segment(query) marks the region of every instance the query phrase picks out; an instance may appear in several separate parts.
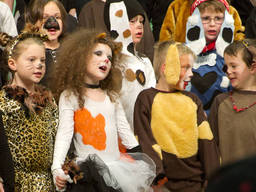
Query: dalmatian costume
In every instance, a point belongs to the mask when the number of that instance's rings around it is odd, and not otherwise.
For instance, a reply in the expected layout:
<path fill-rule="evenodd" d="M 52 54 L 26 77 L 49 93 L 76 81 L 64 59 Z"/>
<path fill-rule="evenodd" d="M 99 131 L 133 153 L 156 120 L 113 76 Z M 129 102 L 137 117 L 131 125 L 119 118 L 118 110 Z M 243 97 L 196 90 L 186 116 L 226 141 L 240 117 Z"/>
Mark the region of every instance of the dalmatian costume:
<path fill-rule="evenodd" d="M 204 110 L 209 114 L 210 107 L 216 95 L 220 93 L 229 91 L 231 88 L 229 81 L 224 72 L 223 73 L 224 60 L 223 56 L 224 50 L 233 40 L 234 28 L 234 21 L 232 17 L 228 12 L 229 6 L 226 0 L 218 0 L 226 6 L 225 17 L 217 40 L 213 42 L 213 46 L 211 49 L 207 50 L 206 42 L 203 28 L 199 10 L 197 7 L 198 5 L 207 0 L 198 0 L 193 3 L 191 10 L 192 14 L 188 19 L 186 26 L 186 43 L 195 53 L 198 57 L 193 67 L 193 77 L 191 81 L 191 92 L 195 93 L 201 100 L 204 106 Z"/>
<path fill-rule="evenodd" d="M 141 91 L 147 88 L 155 87 L 156 81 L 154 71 L 151 63 L 149 59 L 145 56 L 137 52 L 134 48 L 132 37 L 129 24 L 129 20 L 138 15 L 142 15 L 145 19 L 144 11 L 140 4 L 135 0 L 107 0 L 105 4 L 104 13 L 104 17 L 105 23 L 110 32 L 111 36 L 115 39 L 116 42 L 121 42 L 123 46 L 122 52 L 124 56 L 121 62 L 122 62 L 124 67 L 125 68 L 121 69 L 123 76 L 122 86 L 121 93 L 121 101 L 126 114 L 126 117 L 133 131 L 133 114 L 135 102 L 138 95 Z"/>

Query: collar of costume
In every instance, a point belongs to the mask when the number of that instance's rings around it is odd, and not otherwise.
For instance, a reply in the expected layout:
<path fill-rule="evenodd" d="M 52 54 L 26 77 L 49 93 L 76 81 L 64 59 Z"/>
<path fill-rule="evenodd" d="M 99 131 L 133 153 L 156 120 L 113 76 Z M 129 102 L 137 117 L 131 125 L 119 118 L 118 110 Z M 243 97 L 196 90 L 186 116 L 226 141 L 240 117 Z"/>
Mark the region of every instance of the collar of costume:
<path fill-rule="evenodd" d="M 190 13 L 192 14 L 197 6 L 198 6 L 202 3 L 208 0 L 198 0 L 194 1 L 194 2 L 191 7 Z M 223 3 L 227 10 L 228 12 L 229 10 L 229 5 L 227 1 L 225 0 L 217 0 L 222 3 Z"/>
<path fill-rule="evenodd" d="M 206 45 L 202 51 L 202 53 L 206 53 L 207 52 L 215 49 L 215 47 L 216 41 L 214 41 L 212 42 L 207 45 Z"/>
<path fill-rule="evenodd" d="M 35 113 L 39 114 L 47 104 L 52 103 L 53 103 L 53 98 L 52 94 L 48 91 L 48 89 L 42 86 L 38 85 L 35 86 L 35 92 L 33 93 L 28 93 L 24 88 L 17 86 L 7 85 L 2 88 L 5 90 L 7 98 L 13 99 L 21 103 L 25 110 L 27 116 L 28 115 L 29 117 L 29 112 Z"/>
<path fill-rule="evenodd" d="M 85 83 L 85 86 L 86 88 L 90 88 L 95 89 L 100 88 L 100 84 L 95 85 L 97 84 L 91 84 Z"/>

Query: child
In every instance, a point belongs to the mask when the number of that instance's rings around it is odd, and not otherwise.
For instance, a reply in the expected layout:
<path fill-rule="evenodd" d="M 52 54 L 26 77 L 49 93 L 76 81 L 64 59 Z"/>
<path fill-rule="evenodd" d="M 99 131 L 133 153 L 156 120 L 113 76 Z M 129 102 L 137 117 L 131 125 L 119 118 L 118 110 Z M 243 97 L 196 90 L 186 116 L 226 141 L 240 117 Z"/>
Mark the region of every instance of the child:
<path fill-rule="evenodd" d="M 185 42 L 186 40 L 186 33 L 184 33 L 184 32 L 186 28 L 186 23 L 191 13 L 190 11 L 191 7 L 191 6 L 196 0 L 174 0 L 169 6 L 162 25 L 160 33 L 160 38 L 159 36 L 160 41 L 170 40 L 174 40 L 178 42 Z M 231 6 L 229 6 L 229 12 L 232 16 L 234 20 L 234 27 L 235 25 L 234 34 L 234 39 L 236 40 L 240 40 L 244 39 L 244 33 L 243 33 L 245 29 L 243 25 L 242 24 L 239 14 L 235 8 Z M 200 1 L 203 2 L 202 0 Z"/>
<path fill-rule="evenodd" d="M 154 87 L 156 82 L 153 68 L 151 63 L 149 59 L 143 55 L 137 52 L 136 48 L 138 44 L 143 36 L 144 32 L 143 27 L 145 19 L 145 13 L 143 9 L 139 3 L 135 0 L 125 0 L 121 1 L 117 0 L 110 0 L 105 3 L 105 7 L 104 14 L 105 23 L 110 32 L 110 34 L 114 37 L 116 42 L 120 42 L 123 44 L 123 48 L 122 52 L 124 55 L 121 60 L 122 66 L 123 64 L 122 73 L 123 77 L 121 95 L 121 101 L 128 121 L 133 131 L 133 116 L 134 106 L 137 96 L 142 90 L 150 87 Z"/>
<path fill-rule="evenodd" d="M 122 106 L 117 97 L 120 89 L 120 73 L 117 58 L 121 49 L 120 44 L 115 43 L 103 33 L 99 34 L 94 32 L 83 29 L 74 33 L 64 41 L 60 50 L 56 68 L 56 92 L 60 97 L 59 103 L 60 121 L 55 144 L 54 158 L 52 168 L 53 175 L 56 182 L 57 189 L 64 189 L 67 178 L 62 169 L 63 164 L 72 140 L 75 146 L 74 153 L 77 157 L 76 160 L 84 173 L 85 182 L 79 185 L 72 185 L 72 191 L 79 191 L 79 188 L 83 186 L 83 191 L 105 191 L 107 187 L 114 191 L 135 192 L 141 189 L 148 189 L 154 177 L 154 163 L 144 155 L 138 154 L 153 164 L 149 165 L 143 161 L 137 160 L 128 161 L 124 158 L 120 158 L 120 153 L 118 147 L 118 135 L 122 140 L 122 144 L 130 151 L 137 151 L 138 143 L 131 131 L 123 110 Z M 91 179 L 92 176 L 87 169 L 83 170 L 81 167 L 87 167 L 91 170 L 91 166 L 87 166 L 92 161 L 96 169 L 91 174 L 97 173 L 99 177 Z M 105 167 L 106 171 L 98 170 L 98 167 Z M 106 186 L 99 182 L 102 177 Z M 150 165 L 153 169 L 148 169 Z"/>
<path fill-rule="evenodd" d="M 104 32 L 109 32 L 109 28 L 108 30 L 104 22 L 104 7 L 106 0 L 91 0 L 83 6 L 79 15 L 79 26 L 82 27 L 89 29 L 95 29 L 100 30 Z M 144 54 L 148 57 L 153 61 L 153 49 L 154 39 L 153 34 L 151 30 L 149 21 L 146 17 L 145 19 L 144 28 L 144 33 L 143 37 L 139 43 L 138 42 L 137 49 L 138 51 Z"/>
<path fill-rule="evenodd" d="M 224 64 L 223 53 L 226 46 L 233 41 L 234 22 L 232 16 L 228 12 L 230 8 L 226 0 L 196 0 L 191 7 L 191 11 L 192 15 L 188 18 L 187 26 L 186 39 L 187 44 L 198 56 L 193 68 L 193 77 L 191 81 L 192 86 L 191 91 L 199 97 L 203 104 L 204 109 L 208 115 L 209 113 L 210 107 L 215 96 L 223 92 L 227 92 L 231 88 L 228 79 L 222 69 Z"/>
<path fill-rule="evenodd" d="M 5 64 L 8 65 L 9 69 L 12 74 L 12 79 L 10 83 L 3 87 L 0 93 L 0 111 L 2 115 L 2 123 L 6 134 L 14 165 L 15 180 L 14 191 L 23 191 L 44 192 L 53 191 L 54 187 L 50 170 L 53 156 L 53 148 L 56 130 L 57 130 L 58 118 L 57 107 L 51 94 L 47 89 L 38 85 L 38 84 L 43 77 L 45 72 L 45 50 L 43 42 L 47 37 L 37 32 L 31 31 L 33 28 L 29 28 L 13 39 L 0 38 L 3 44 L 8 42 L 5 51 Z"/>
<path fill-rule="evenodd" d="M 217 97 L 216 98 L 212 106 L 209 120 L 211 127 L 215 134 L 217 144 L 220 150 L 221 157 L 224 164 L 244 158 L 247 156 L 252 155 L 256 153 L 255 144 L 255 115 L 256 105 L 255 106 L 256 95 L 256 40 L 247 39 L 243 41 L 238 41 L 231 44 L 226 48 L 224 54 L 225 64 L 225 70 L 233 88 L 231 92 L 222 94 Z"/>
<path fill-rule="evenodd" d="M 41 82 L 42 84 L 48 86 L 52 82 L 51 75 L 51 71 L 53 67 L 56 62 L 56 54 L 60 45 L 60 38 L 64 35 L 63 32 L 66 29 L 65 22 L 64 22 L 67 16 L 65 9 L 60 1 L 56 0 L 32 0 L 29 4 L 28 9 L 26 12 L 26 23 L 31 23 L 39 27 L 44 30 L 48 37 L 48 39 L 45 43 L 46 53 L 46 73 L 44 77 Z"/>
<path fill-rule="evenodd" d="M 152 158 L 156 164 L 157 170 L 157 176 L 154 182 L 155 185 L 163 183 L 164 180 L 167 180 L 166 187 L 171 191 L 187 192 L 196 191 L 201 191 L 211 171 L 219 166 L 219 159 L 216 145 L 210 128 L 205 116 L 200 100 L 193 94 L 184 90 L 192 76 L 192 67 L 195 57 L 194 53 L 187 47 L 183 44 L 173 43 L 169 41 L 165 41 L 160 43 L 155 50 L 154 61 L 154 65 L 157 81 L 156 88 L 147 89 L 142 91 L 137 98 L 134 111 L 134 123 L 135 133 L 138 137 L 142 150 Z"/>

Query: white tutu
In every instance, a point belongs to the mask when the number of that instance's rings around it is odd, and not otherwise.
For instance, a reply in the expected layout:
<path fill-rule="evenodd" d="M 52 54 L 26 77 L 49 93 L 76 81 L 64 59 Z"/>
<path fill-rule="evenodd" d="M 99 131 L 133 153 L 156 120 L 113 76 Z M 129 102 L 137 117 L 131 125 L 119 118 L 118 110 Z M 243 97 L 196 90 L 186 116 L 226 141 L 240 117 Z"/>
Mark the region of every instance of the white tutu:
<path fill-rule="evenodd" d="M 130 153 L 126 154 L 121 154 L 121 158 L 119 160 L 110 162 L 106 162 L 111 174 L 115 177 L 123 192 L 146 192 L 151 191 L 151 187 L 150 187 L 156 175 L 156 168 L 155 164 L 152 159 L 149 158 L 146 154 L 140 153 Z"/>

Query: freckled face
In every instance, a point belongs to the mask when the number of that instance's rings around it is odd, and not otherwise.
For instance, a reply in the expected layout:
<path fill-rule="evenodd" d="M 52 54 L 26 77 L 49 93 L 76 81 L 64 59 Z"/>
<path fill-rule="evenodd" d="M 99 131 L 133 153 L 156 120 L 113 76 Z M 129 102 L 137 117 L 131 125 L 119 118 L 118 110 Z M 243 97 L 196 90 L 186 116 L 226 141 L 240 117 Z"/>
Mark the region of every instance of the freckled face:
<path fill-rule="evenodd" d="M 206 9 L 205 11 L 200 13 L 203 26 L 206 40 L 208 43 L 213 41 L 216 40 L 220 32 L 221 27 L 224 20 L 224 14 L 221 12 L 217 12 L 213 11 L 210 9 Z"/>

